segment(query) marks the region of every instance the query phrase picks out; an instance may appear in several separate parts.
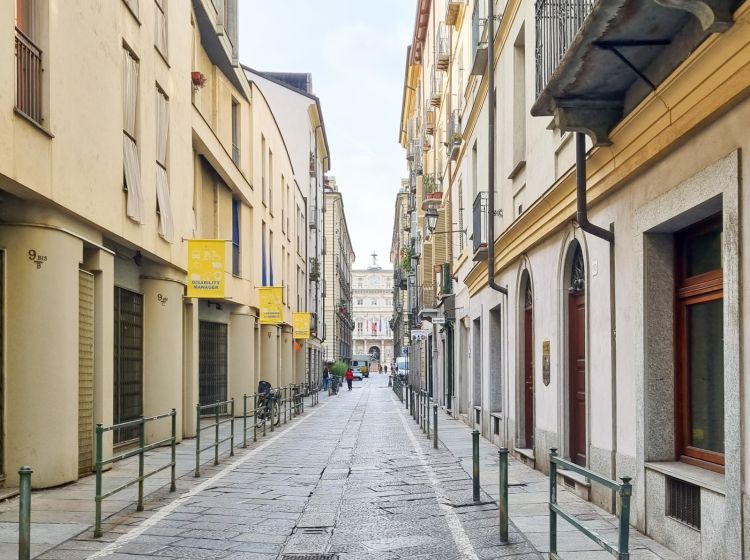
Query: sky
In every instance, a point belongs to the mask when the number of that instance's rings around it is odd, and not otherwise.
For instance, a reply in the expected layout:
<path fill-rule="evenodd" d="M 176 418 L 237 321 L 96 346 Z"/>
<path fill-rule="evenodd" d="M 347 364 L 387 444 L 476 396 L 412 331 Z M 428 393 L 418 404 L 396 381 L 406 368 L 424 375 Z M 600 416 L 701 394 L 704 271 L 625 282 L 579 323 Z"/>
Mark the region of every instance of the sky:
<path fill-rule="evenodd" d="M 365 268 L 372 263 L 371 253 L 376 252 L 380 266 L 391 269 L 389 261 L 395 201 L 402 177 L 407 175 L 405 154 L 398 141 L 406 50 L 411 41 L 417 0 L 239 0 L 239 39 L 241 63 L 261 71 L 308 72 L 312 74 L 313 92 L 320 98 L 331 154 L 331 175 L 335 176 L 343 197 L 347 223 L 356 257 L 355 268 Z"/>

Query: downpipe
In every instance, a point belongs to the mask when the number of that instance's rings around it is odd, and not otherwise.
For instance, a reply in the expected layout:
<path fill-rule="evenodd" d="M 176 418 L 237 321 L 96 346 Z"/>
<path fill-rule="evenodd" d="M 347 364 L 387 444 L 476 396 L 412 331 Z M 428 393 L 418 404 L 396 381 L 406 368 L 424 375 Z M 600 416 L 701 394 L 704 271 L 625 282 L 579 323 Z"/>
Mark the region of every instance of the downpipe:
<path fill-rule="evenodd" d="M 614 245 L 614 233 L 611 231 L 592 224 L 588 219 L 587 210 L 586 177 L 587 179 L 586 161 L 585 138 L 584 133 L 576 132 L 576 222 L 583 231 L 608 242 Z"/>

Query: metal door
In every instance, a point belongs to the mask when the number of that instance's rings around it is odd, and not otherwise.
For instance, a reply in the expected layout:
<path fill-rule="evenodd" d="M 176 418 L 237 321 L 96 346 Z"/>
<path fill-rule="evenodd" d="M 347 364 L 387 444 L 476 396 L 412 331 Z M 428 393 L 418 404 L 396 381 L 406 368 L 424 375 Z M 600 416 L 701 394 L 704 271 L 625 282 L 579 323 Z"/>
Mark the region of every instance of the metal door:
<path fill-rule="evenodd" d="M 94 387 L 94 275 L 79 269 L 79 366 L 78 441 L 78 475 L 91 473 L 93 465 Z"/>
<path fill-rule="evenodd" d="M 115 287 L 114 310 L 114 393 L 113 420 L 115 424 L 135 419 L 142 415 L 143 395 L 143 295 L 121 288 Z M 122 443 L 135 439 L 139 434 L 136 426 L 114 431 L 114 443 Z"/>
<path fill-rule="evenodd" d="M 227 400 L 227 325 L 222 323 L 200 321 L 199 326 L 199 396 L 200 404 L 207 404 Z M 212 415 L 215 410 L 209 409 L 205 412 Z M 222 407 L 221 412 L 226 412 L 226 407 Z"/>

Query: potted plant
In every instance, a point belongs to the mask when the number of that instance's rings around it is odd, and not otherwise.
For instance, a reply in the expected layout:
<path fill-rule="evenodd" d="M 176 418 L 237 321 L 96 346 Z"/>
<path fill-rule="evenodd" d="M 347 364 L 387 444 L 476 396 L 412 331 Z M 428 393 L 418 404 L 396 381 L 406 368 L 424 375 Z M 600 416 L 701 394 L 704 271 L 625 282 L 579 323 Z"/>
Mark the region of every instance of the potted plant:
<path fill-rule="evenodd" d="M 454 132 L 450 135 L 447 150 L 448 154 L 451 160 L 457 159 L 461 144 L 462 140 L 462 135 L 458 132 Z"/>

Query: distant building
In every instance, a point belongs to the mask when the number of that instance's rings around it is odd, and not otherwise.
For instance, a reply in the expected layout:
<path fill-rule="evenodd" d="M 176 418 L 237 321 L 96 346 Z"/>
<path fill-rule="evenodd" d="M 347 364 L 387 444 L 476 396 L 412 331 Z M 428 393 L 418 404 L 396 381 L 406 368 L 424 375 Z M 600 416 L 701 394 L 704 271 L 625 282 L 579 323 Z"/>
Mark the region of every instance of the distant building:
<path fill-rule="evenodd" d="M 324 338 L 323 351 L 324 361 L 331 362 L 338 360 L 349 361 L 352 354 L 352 332 L 354 328 L 351 312 L 352 291 L 351 286 L 352 265 L 355 259 L 350 239 L 345 215 L 342 195 L 338 190 L 334 176 L 325 178 L 324 200 L 325 205 L 324 220 L 323 294 L 324 304 Z"/>
<path fill-rule="evenodd" d="M 353 284 L 352 290 L 353 296 L 353 315 L 354 319 L 353 354 L 370 354 L 373 359 L 389 365 L 393 360 L 393 341 L 390 321 L 393 311 L 393 270 L 383 270 L 377 263 L 377 254 L 373 253 L 373 263 L 366 269 L 352 270 Z"/>

